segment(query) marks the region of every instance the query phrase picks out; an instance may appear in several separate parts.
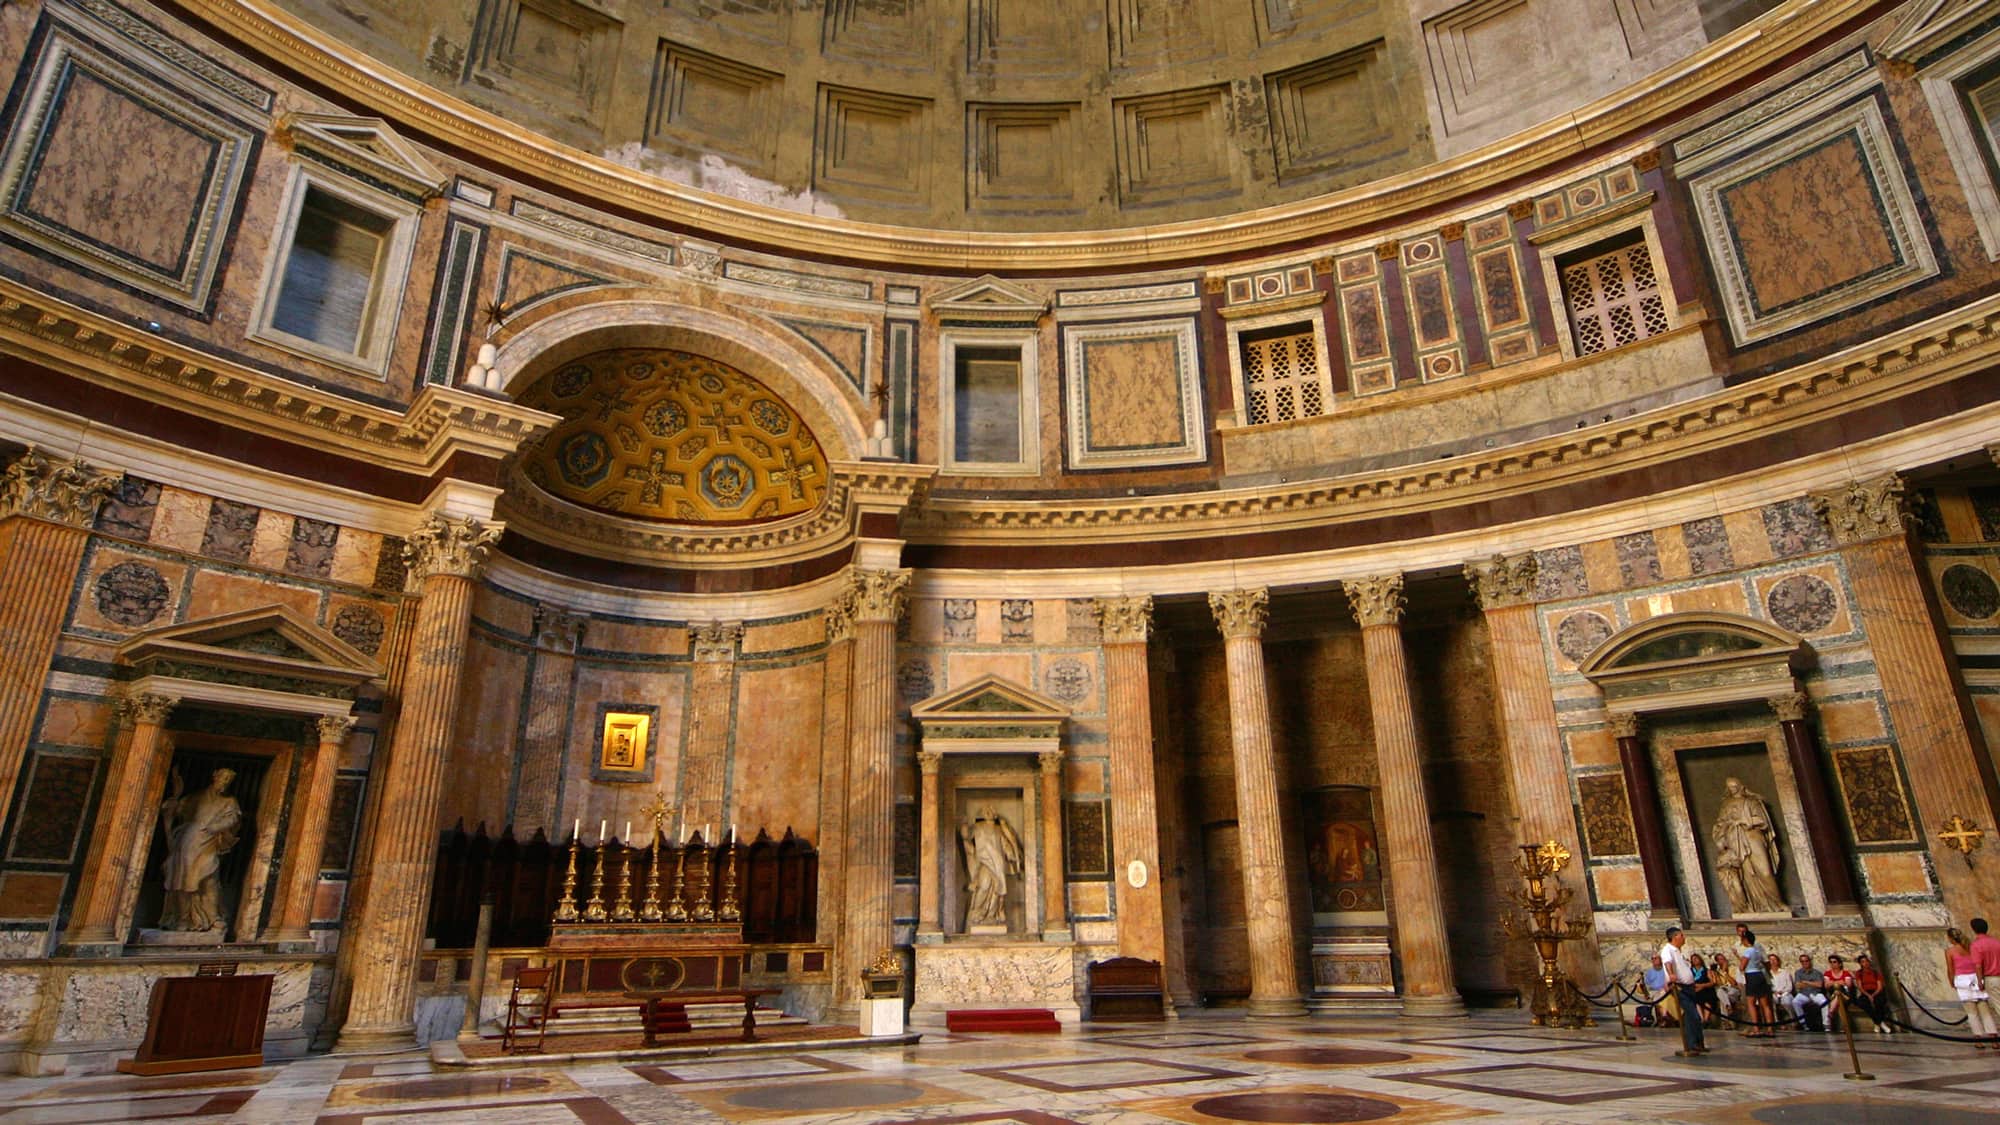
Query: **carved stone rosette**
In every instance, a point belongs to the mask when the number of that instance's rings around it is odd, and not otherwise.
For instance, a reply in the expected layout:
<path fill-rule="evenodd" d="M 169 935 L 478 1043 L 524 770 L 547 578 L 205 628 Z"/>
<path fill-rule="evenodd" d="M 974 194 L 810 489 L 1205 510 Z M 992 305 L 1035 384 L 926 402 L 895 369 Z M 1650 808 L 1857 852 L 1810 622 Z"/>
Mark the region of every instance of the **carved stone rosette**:
<path fill-rule="evenodd" d="M 14 462 L 0 481 L 0 518 L 17 515 L 84 528 L 91 524 L 103 499 L 122 480 L 122 473 L 105 473 L 80 460 L 61 462 L 52 460 L 37 448 L 30 447 L 25 454 Z"/>
<path fill-rule="evenodd" d="M 1806 720 L 1809 702 L 1807 695 L 1803 692 L 1794 692 L 1771 697 L 1766 701 L 1781 722 L 1800 722 Z"/>
<path fill-rule="evenodd" d="M 744 633 L 744 625 L 740 622 L 709 622 L 693 625 L 690 630 L 693 659 L 698 663 L 721 663 L 733 660 Z"/>
<path fill-rule="evenodd" d="M 407 538 L 405 552 L 412 583 L 435 576 L 475 577 L 501 533 L 499 528 L 489 526 L 471 517 L 452 518 L 434 514 L 427 517 Z"/>
<path fill-rule="evenodd" d="M 1210 592 L 1208 600 L 1218 626 L 1225 638 L 1247 637 L 1255 639 L 1261 636 L 1267 623 L 1269 597 L 1267 588 Z"/>
<path fill-rule="evenodd" d="M 326 715 L 318 718 L 316 723 L 319 739 L 322 743 L 344 743 L 356 725 L 356 718 L 351 715 Z"/>
<path fill-rule="evenodd" d="M 1829 523 L 1837 542 L 1846 545 L 1902 534 L 1911 516 L 1904 499 L 1905 485 L 1900 477 L 1892 473 L 1864 481 L 1852 481 L 1845 485 L 1812 493 L 1810 499 L 1814 507 Z"/>
<path fill-rule="evenodd" d="M 115 697 L 113 705 L 121 724 L 132 726 L 144 724 L 163 725 L 171 711 L 182 702 L 178 697 L 149 693 L 132 694 Z"/>
<path fill-rule="evenodd" d="M 850 592 L 855 620 L 893 623 L 900 618 L 906 606 L 911 575 L 909 570 L 877 570 L 857 568 L 852 571 Z"/>
<path fill-rule="evenodd" d="M 1106 644 L 1143 643 L 1147 641 L 1152 628 L 1153 600 L 1149 594 L 1129 597 L 1100 598 L 1093 600 L 1093 610 L 1100 627 L 1102 642 Z"/>
<path fill-rule="evenodd" d="M 1405 606 L 1402 574 L 1393 574 L 1368 578 L 1343 580 L 1342 585 L 1356 618 L 1362 626 L 1397 625 L 1402 618 Z"/>
<path fill-rule="evenodd" d="M 1533 602 L 1539 570 L 1539 559 L 1533 552 L 1511 556 L 1496 554 L 1489 559 L 1465 564 L 1464 571 L 1482 611 Z"/>

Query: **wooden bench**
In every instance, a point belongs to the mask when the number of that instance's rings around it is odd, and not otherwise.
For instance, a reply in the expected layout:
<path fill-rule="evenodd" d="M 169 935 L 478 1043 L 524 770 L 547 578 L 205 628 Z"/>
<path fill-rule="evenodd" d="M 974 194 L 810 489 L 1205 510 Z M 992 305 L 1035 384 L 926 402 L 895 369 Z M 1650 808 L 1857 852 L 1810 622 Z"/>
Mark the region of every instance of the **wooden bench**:
<path fill-rule="evenodd" d="M 1156 1021 L 1165 1019 L 1165 996 L 1161 962 L 1121 956 L 1088 965 L 1088 993 L 1091 1022 Z"/>
<path fill-rule="evenodd" d="M 741 1038 L 746 1042 L 756 1042 L 755 1027 L 756 998 L 778 991 L 773 989 L 736 989 L 711 992 L 665 992 L 637 991 L 624 994 L 628 1000 L 637 1003 L 641 1011 L 645 1047 L 657 1046 L 660 1034 L 686 1032 L 693 1029 L 686 1010 L 689 1004 L 741 1002 L 744 1006 Z"/>

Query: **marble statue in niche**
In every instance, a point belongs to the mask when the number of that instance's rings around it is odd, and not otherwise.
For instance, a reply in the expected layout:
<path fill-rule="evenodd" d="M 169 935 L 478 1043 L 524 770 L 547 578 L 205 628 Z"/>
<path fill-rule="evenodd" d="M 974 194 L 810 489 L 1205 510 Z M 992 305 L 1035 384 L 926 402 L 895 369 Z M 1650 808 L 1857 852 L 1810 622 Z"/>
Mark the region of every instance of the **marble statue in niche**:
<path fill-rule="evenodd" d="M 1022 848 L 1019 836 L 1005 818 L 994 813 L 992 809 L 981 807 L 973 820 L 960 824 L 959 838 L 967 873 L 965 929 L 969 932 L 1005 932 L 1006 924 L 1007 879 L 1022 874 Z"/>
<path fill-rule="evenodd" d="M 1761 796 L 1745 787 L 1737 777 L 1729 777 L 1724 784 L 1724 799 L 1710 835 L 1716 847 L 1715 868 L 1735 914 L 1788 913 L 1777 877 L 1782 862 L 1767 804 Z"/>
<path fill-rule="evenodd" d="M 218 874 L 222 858 L 236 845 L 243 819 L 240 804 L 228 791 L 236 776 L 230 768 L 216 768 L 206 789 L 193 794 L 183 794 L 184 784 L 178 771 L 173 772 L 169 797 L 161 809 L 162 827 L 169 847 L 162 867 L 165 898 L 158 926 L 159 930 L 219 934 L 224 925 L 220 912 Z"/>

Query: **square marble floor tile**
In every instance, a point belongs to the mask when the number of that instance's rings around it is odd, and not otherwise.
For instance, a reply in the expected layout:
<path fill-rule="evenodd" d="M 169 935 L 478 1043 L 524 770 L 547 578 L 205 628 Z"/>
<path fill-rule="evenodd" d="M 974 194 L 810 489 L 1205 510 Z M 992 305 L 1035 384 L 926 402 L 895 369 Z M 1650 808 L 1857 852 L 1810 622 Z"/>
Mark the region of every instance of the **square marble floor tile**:
<path fill-rule="evenodd" d="M 1638 1073 L 1591 1070 L 1547 1064 L 1507 1064 L 1503 1065 L 1441 1071 L 1376 1075 L 1378 1079 L 1427 1085 L 1481 1094 L 1490 1094 L 1562 1105 L 1585 1105 L 1605 1101 L 1685 1092 L 1726 1085 L 1702 1079 L 1656 1076 Z"/>
<path fill-rule="evenodd" d="M 238 1110 L 256 1094 L 254 1090 L 235 1090 L 221 1093 L 165 1094 L 141 1097 L 94 1098 L 42 1103 L 18 1104 L 0 1110 L 0 1123 L 7 1125 L 85 1125 L 89 1123 L 223 1120 Z"/>
<path fill-rule="evenodd" d="M 516 1102 L 508 1105 L 504 1113 L 504 1125 L 640 1125 L 599 1098 L 582 1097 L 549 1101 Z M 496 1125 L 496 1112 L 493 1108 L 479 1107 L 438 1106 L 427 1108 L 392 1108 L 320 1115 L 313 1125 Z"/>
<path fill-rule="evenodd" d="M 791 1058 L 765 1056 L 752 1058 L 629 1066 L 627 1070 L 657 1085 L 664 1085 L 765 1079 L 772 1080 L 855 1072 L 858 1068 L 827 1059 L 810 1056 Z"/>
<path fill-rule="evenodd" d="M 966 1073 L 996 1078 L 1055 1093 L 1077 1093 L 1243 1077 L 1244 1072 L 1145 1058 L 1109 1058 L 967 1069 Z"/>

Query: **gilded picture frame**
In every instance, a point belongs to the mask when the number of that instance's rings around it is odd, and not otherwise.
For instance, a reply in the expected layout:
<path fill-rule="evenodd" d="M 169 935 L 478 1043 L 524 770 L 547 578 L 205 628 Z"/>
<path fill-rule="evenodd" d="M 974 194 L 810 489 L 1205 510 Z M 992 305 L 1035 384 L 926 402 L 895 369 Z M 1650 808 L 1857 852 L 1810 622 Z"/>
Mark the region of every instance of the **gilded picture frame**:
<path fill-rule="evenodd" d="M 601 770 L 623 773 L 636 773 L 645 771 L 651 714 L 611 711 L 604 714 L 601 740 L 599 766 Z"/>

